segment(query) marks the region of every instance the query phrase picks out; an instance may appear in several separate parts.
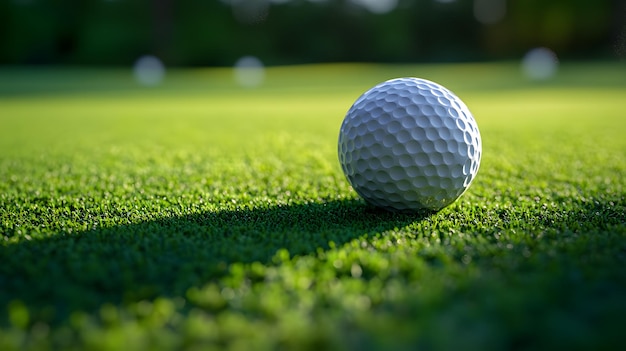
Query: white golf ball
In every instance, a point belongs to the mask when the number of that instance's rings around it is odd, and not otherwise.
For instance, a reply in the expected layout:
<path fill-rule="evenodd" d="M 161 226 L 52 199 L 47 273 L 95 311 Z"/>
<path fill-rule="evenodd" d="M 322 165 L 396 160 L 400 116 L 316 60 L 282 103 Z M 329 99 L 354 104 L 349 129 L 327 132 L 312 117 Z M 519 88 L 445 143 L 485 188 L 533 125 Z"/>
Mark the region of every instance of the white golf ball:
<path fill-rule="evenodd" d="M 466 191 L 476 176 L 480 164 L 482 149 L 481 137 L 475 120 L 466 105 L 453 93 L 439 84 L 419 78 L 398 78 L 381 83 L 361 95 L 348 111 L 340 129 L 338 148 L 339 159 L 343 172 L 356 192 L 369 203 L 388 210 L 407 212 L 423 210 L 439 210 L 451 204 Z"/>

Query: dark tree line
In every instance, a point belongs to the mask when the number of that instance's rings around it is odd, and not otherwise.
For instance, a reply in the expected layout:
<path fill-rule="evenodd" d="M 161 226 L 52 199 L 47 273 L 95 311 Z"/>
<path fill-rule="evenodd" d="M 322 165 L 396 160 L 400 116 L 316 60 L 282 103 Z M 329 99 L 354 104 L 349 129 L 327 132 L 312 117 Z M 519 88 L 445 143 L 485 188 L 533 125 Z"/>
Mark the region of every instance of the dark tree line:
<path fill-rule="evenodd" d="M 476 0 L 439 1 L 433 0 L 398 0 L 395 8 L 387 13 L 376 14 L 350 0 L 334 0 L 320 1 L 300 0 L 280 1 L 258 0 L 1 0 L 0 5 L 0 64 L 129 64 L 144 53 L 156 55 L 170 65 L 230 65 L 242 55 L 254 55 L 271 64 L 342 61 L 409 62 L 442 61 L 461 61 L 516 58 L 531 47 L 548 46 L 562 56 L 589 58 L 626 57 L 626 0 L 506 0 L 504 17 L 493 23 L 481 23 L 476 16 Z"/>

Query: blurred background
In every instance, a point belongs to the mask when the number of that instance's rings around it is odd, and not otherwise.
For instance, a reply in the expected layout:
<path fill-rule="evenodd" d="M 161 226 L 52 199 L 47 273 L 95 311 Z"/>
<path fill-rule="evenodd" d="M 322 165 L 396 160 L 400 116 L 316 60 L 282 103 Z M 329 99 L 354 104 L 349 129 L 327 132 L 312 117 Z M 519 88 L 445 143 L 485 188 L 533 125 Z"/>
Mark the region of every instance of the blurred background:
<path fill-rule="evenodd" d="M 277 65 L 328 62 L 378 62 L 391 63 L 458 62 L 519 59 L 533 48 L 546 48 L 560 59 L 577 60 L 623 60 L 626 56 L 626 0 L 180 0 L 91 0 L 69 1 L 47 0 L 1 0 L 0 5 L 0 65 L 90 65 L 127 66 L 135 64 L 139 58 L 148 59 L 147 65 L 176 67 L 189 66 L 232 66 L 243 58 L 243 65 Z"/>

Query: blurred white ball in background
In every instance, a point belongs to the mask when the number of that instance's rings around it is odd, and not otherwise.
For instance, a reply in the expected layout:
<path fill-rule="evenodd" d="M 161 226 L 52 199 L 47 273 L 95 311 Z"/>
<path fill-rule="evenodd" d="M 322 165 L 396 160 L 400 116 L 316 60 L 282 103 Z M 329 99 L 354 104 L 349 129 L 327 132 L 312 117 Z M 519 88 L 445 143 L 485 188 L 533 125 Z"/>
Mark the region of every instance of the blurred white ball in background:
<path fill-rule="evenodd" d="M 544 47 L 540 47 L 529 50 L 522 59 L 522 69 L 525 76 L 533 80 L 547 80 L 553 77 L 557 73 L 559 62 L 557 56 L 552 50 Z"/>
<path fill-rule="evenodd" d="M 265 79 L 265 68 L 261 60 L 253 56 L 244 56 L 237 60 L 233 69 L 235 82 L 240 86 L 247 88 L 254 88 L 262 85 Z"/>
<path fill-rule="evenodd" d="M 135 79 L 140 85 L 147 86 L 155 86 L 160 84 L 163 80 L 165 76 L 165 66 L 159 58 L 151 55 L 144 55 L 135 61 L 133 68 L 133 72 Z"/>

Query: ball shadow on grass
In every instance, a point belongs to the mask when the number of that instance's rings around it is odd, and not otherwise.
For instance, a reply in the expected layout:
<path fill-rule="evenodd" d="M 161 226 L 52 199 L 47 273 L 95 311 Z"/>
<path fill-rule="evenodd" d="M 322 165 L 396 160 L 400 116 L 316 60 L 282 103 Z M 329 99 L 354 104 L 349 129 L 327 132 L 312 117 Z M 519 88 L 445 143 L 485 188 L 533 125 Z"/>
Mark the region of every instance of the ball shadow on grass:
<path fill-rule="evenodd" d="M 270 265 L 281 264 L 274 260 L 278 251 L 287 250 L 290 255 L 314 255 L 332 248 L 331 242 L 340 247 L 356 239 L 407 226 L 431 217 L 429 213 L 411 215 L 392 213 L 376 209 L 357 200 L 339 200 L 330 202 L 274 206 L 241 210 L 197 213 L 183 216 L 165 217 L 143 222 L 95 229 L 79 233 L 59 232 L 46 239 L 33 240 L 0 246 L 0 311 L 12 300 L 21 300 L 30 310 L 31 320 L 42 321 L 57 325 L 66 323 L 75 310 L 94 314 L 105 304 L 130 304 L 159 297 L 184 296 L 190 288 L 203 286 L 227 276 L 233 264 L 258 262 Z M 519 296 L 536 293 L 550 301 L 550 296 L 564 296 L 571 290 L 570 276 L 573 267 L 582 267 L 598 275 L 594 284 L 582 279 L 577 284 L 579 295 L 589 302 L 595 297 L 594 286 L 605 284 L 603 276 L 623 278 L 609 280 L 617 294 L 623 292 L 624 281 L 620 261 L 623 254 L 623 230 L 626 220 L 622 202 L 589 201 L 572 206 L 567 209 L 549 208 L 531 213 L 532 222 L 517 228 L 526 231 L 524 240 L 535 243 L 531 258 L 519 254 L 524 245 L 520 242 L 511 249 L 499 242 L 493 243 L 477 259 L 475 265 L 494 271 L 494 263 L 500 262 L 503 276 L 552 282 L 546 286 L 531 286 L 512 291 Z M 486 211 L 477 213 L 473 220 L 484 221 L 482 229 L 478 231 L 460 218 L 459 230 L 471 232 L 487 241 L 494 241 L 494 234 L 503 229 L 497 226 L 510 220 L 508 210 Z M 485 293 L 485 281 L 465 281 L 466 289 L 455 293 L 454 300 L 461 304 L 468 302 L 469 297 Z M 450 246 L 448 254 L 454 259 L 461 260 L 466 248 Z M 541 233 L 551 230 L 554 234 L 538 239 L 530 238 L 532 233 Z M 501 288 L 511 282 L 488 281 Z M 9 323 L 3 310 L 0 326 Z M 550 262 L 552 268 L 546 271 L 545 262 Z M 429 263 L 428 256 L 421 259 Z"/>
<path fill-rule="evenodd" d="M 327 250 L 332 243 L 339 246 L 365 235 L 402 227 L 425 218 L 426 214 L 396 214 L 376 209 L 357 200 L 342 200 L 322 203 L 270 206 L 266 208 L 200 213 L 176 217 L 166 217 L 144 222 L 96 229 L 72 234 L 60 232 L 46 239 L 25 241 L 0 247 L 0 286 L 0 307 L 17 298 L 43 315 L 33 317 L 60 323 L 70 316 L 73 311 L 92 311 L 107 303 L 131 303 L 160 296 L 183 296 L 189 288 L 217 280 L 227 274 L 231 264 L 259 262 L 270 265 L 278 250 L 287 250 L 291 256 L 316 254 L 318 250 Z"/>

